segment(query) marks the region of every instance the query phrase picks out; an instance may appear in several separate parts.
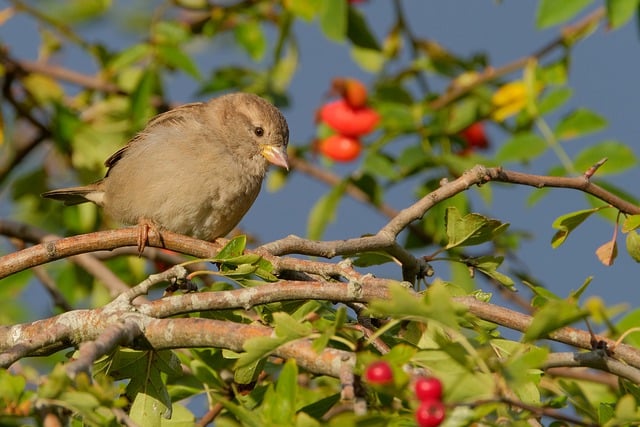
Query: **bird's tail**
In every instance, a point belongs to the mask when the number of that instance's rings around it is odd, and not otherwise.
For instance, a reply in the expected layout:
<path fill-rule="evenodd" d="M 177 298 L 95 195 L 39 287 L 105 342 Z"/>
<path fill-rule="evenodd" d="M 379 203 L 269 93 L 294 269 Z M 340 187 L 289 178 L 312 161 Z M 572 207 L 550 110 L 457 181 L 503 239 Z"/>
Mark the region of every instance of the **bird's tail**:
<path fill-rule="evenodd" d="M 91 185 L 66 188 L 48 191 L 41 194 L 42 197 L 56 200 L 63 201 L 65 206 L 70 206 L 88 202 L 92 202 L 100 205 L 103 194 L 95 183 Z"/>

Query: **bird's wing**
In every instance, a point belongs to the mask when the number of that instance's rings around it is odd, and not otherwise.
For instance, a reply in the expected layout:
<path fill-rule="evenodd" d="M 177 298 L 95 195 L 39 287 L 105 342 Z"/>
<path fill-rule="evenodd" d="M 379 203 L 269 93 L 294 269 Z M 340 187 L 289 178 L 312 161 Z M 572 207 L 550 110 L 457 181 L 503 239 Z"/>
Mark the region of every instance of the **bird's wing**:
<path fill-rule="evenodd" d="M 188 118 L 193 117 L 192 112 L 196 109 L 201 108 L 204 104 L 200 102 L 186 104 L 160 114 L 150 119 L 144 129 L 139 132 L 124 146 L 110 156 L 104 163 L 107 168 L 112 168 L 125 154 L 130 146 L 135 143 L 153 130 L 154 128 L 166 126 L 174 126 L 185 122 Z"/>

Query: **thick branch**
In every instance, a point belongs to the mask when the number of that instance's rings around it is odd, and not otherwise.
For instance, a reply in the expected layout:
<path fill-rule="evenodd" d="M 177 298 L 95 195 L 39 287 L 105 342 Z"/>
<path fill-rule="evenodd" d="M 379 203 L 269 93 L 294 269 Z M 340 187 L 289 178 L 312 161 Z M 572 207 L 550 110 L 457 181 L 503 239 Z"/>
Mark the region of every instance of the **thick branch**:
<path fill-rule="evenodd" d="M 256 337 L 269 337 L 274 336 L 274 329 L 264 326 L 244 324 L 210 319 L 194 318 L 178 318 L 176 319 L 162 319 L 150 321 L 146 326 L 145 337 L 150 345 L 155 349 L 206 347 L 224 348 L 239 352 L 244 350 L 243 346 L 247 340 Z M 312 347 L 312 340 L 297 340 L 284 344 L 274 351 L 274 355 L 287 359 L 295 359 L 297 364 L 312 372 L 331 376 L 339 378 L 343 364 L 348 364 L 352 369 L 355 364 L 355 355 L 350 352 L 328 348 L 320 352 L 316 352 Z"/>

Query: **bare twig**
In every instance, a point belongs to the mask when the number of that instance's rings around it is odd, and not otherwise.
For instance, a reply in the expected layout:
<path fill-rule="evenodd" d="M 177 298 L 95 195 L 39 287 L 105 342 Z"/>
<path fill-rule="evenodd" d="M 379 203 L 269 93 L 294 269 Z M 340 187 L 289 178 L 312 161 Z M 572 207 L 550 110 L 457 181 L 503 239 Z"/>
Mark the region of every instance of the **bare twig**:
<path fill-rule="evenodd" d="M 443 108 L 457 100 L 477 87 L 491 81 L 525 67 L 532 60 L 536 60 L 540 59 L 554 50 L 559 47 L 563 47 L 571 38 L 583 32 L 588 28 L 600 21 L 605 15 L 605 11 L 602 6 L 580 21 L 564 28 L 558 37 L 532 54 L 518 59 L 501 67 L 495 68 L 489 67 L 477 76 L 471 84 L 460 86 L 456 86 L 447 91 L 441 96 L 430 103 L 429 107 L 434 110 Z"/>
<path fill-rule="evenodd" d="M 608 356 L 604 350 L 594 350 L 589 352 L 579 353 L 554 353 L 549 355 L 542 369 L 547 369 L 561 367 L 588 367 L 605 371 L 629 380 L 636 384 L 640 384 L 640 369 L 628 365 Z"/>

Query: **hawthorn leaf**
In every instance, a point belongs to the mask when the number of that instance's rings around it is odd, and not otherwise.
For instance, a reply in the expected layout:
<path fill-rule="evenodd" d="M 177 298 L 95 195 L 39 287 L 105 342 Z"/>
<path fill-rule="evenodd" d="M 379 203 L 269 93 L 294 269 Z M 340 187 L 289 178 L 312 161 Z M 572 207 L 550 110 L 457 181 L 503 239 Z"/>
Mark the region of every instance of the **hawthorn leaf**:
<path fill-rule="evenodd" d="M 467 214 L 462 218 L 456 207 L 448 207 L 445 213 L 446 232 L 449 241 L 445 249 L 450 249 L 454 247 L 478 245 L 493 240 L 498 235 L 503 232 L 508 228 L 509 224 L 474 213 Z"/>
<path fill-rule="evenodd" d="M 600 246 L 596 251 L 596 255 L 601 262 L 606 266 L 611 266 L 617 256 L 617 244 L 616 240 L 611 240 Z"/>
<path fill-rule="evenodd" d="M 530 342 L 548 336 L 548 334 L 558 329 L 571 324 L 584 317 L 589 313 L 579 308 L 575 303 L 564 300 L 549 300 L 546 304 L 539 309 L 534 315 L 531 324 L 527 329 L 523 338 L 525 342 Z"/>
<path fill-rule="evenodd" d="M 495 160 L 499 163 L 503 163 L 509 161 L 528 162 L 533 160 L 541 155 L 547 150 L 548 146 L 545 140 L 538 135 L 532 132 L 526 132 L 517 134 L 500 147 L 495 156 Z"/>
<path fill-rule="evenodd" d="M 610 174 L 623 172 L 638 165 L 638 161 L 631 147 L 618 141 L 612 140 L 607 140 L 586 148 L 576 155 L 574 162 L 575 169 L 581 171 L 586 171 L 591 167 L 604 158 L 608 160 L 597 169 L 596 175 L 599 176 Z"/>
<path fill-rule="evenodd" d="M 220 251 L 215 258 L 217 260 L 225 260 L 230 259 L 241 256 L 245 250 L 246 244 L 246 235 L 239 235 L 228 242 Z"/>
<path fill-rule="evenodd" d="M 338 42 L 343 42 L 347 34 L 348 18 L 348 4 L 347 0 L 322 0 L 320 10 L 320 26 L 325 35 L 331 40 Z"/>
<path fill-rule="evenodd" d="M 575 138 L 598 131 L 607 126 L 607 121 L 603 117 L 592 111 L 585 108 L 579 108 L 570 113 L 561 120 L 556 127 L 555 133 L 558 138 L 563 140 Z"/>
<path fill-rule="evenodd" d="M 636 215 L 631 215 L 626 217 L 623 222 L 621 230 L 623 233 L 627 233 L 640 227 L 640 215 L 638 214 Z"/>
<path fill-rule="evenodd" d="M 497 281 L 503 285 L 508 287 L 514 290 L 514 281 L 509 277 L 497 271 L 497 269 L 502 263 L 504 257 L 494 256 L 485 256 L 474 259 L 472 265 L 478 270 Z"/>
<path fill-rule="evenodd" d="M 628 233 L 626 239 L 626 248 L 628 253 L 634 261 L 640 263 L 640 236 L 635 230 Z"/>
<path fill-rule="evenodd" d="M 593 0 L 564 0 L 560 1 L 554 0 L 542 0 L 538 3 L 538 7 L 536 15 L 536 26 L 541 29 L 560 24 L 569 20 L 590 4 Z"/>
<path fill-rule="evenodd" d="M 562 245 L 572 231 L 573 231 L 589 217 L 603 208 L 603 207 L 589 209 L 573 212 L 560 216 L 553 222 L 552 227 L 558 230 L 552 238 L 551 244 L 554 249 Z"/>
<path fill-rule="evenodd" d="M 346 188 L 349 181 L 344 179 L 339 185 L 335 185 L 331 191 L 320 198 L 312 208 L 308 218 L 307 231 L 309 239 L 317 240 L 321 238 L 325 230 L 327 225 L 335 220 L 335 212 Z"/>
<path fill-rule="evenodd" d="M 622 26 L 629 21 L 640 6 L 640 0 L 606 0 L 605 5 L 610 29 L 616 29 Z"/>

